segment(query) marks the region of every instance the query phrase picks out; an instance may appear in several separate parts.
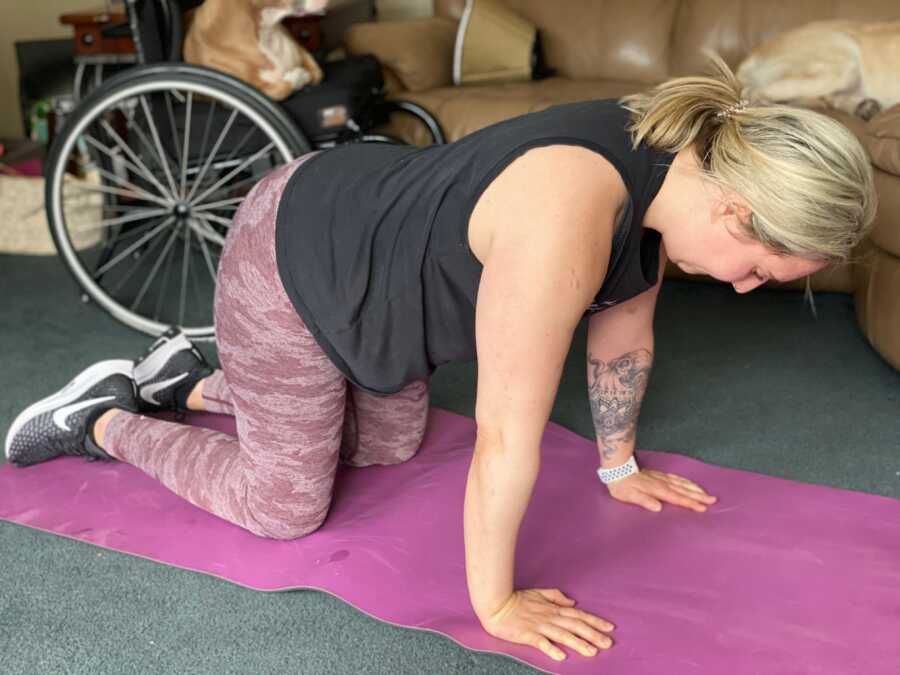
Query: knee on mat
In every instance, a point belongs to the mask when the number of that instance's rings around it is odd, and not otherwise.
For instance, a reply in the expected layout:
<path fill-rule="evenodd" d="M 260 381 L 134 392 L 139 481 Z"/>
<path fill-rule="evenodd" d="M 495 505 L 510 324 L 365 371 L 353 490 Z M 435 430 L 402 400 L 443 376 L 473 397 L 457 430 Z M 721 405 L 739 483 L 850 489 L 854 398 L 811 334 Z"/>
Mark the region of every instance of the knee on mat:
<path fill-rule="evenodd" d="M 358 450 L 350 456 L 345 458 L 345 462 L 350 465 L 356 467 L 362 467 L 376 465 L 386 466 L 400 464 L 412 459 L 418 451 L 421 445 L 421 437 L 417 436 L 414 442 L 399 448 L 393 445 L 389 448 L 379 448 L 377 452 L 366 452 L 365 449 Z"/>
<path fill-rule="evenodd" d="M 254 533 L 260 536 L 267 538 L 279 540 L 293 540 L 301 538 L 319 529 L 324 523 L 324 519 L 311 524 L 305 523 L 301 525 L 288 523 L 280 524 L 270 524 L 266 527 Z"/>
<path fill-rule="evenodd" d="M 390 461 L 386 462 L 389 464 L 397 464 L 405 462 L 411 459 L 416 455 L 420 448 L 424 439 L 426 427 L 424 419 L 422 423 L 416 430 L 415 434 L 405 446 L 395 451 Z"/>
<path fill-rule="evenodd" d="M 277 506 L 280 500 L 268 495 L 268 498 L 248 499 L 246 511 L 249 529 L 259 536 L 280 540 L 291 540 L 300 538 L 317 530 L 323 525 L 330 507 L 330 498 L 324 501 L 318 498 L 317 503 L 310 503 L 308 494 L 306 502 L 298 501 L 296 512 Z M 296 500 L 303 500 L 303 496 L 297 493 Z"/>

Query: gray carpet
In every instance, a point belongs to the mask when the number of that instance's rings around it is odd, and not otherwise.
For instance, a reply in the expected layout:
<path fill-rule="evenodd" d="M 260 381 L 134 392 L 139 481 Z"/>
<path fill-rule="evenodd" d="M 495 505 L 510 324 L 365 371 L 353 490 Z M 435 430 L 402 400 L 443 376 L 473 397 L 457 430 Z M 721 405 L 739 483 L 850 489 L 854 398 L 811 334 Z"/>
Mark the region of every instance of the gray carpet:
<path fill-rule="evenodd" d="M 0 674 L 111 673 L 525 673 L 533 670 L 505 656 L 470 652 L 442 635 L 384 624 L 322 591 L 269 593 L 248 590 L 228 582 L 6 523 L 0 523 Z M 791 479 L 900 498 L 900 374 L 871 350 L 856 326 L 850 295 L 817 292 L 818 319 L 813 318 L 800 292 L 758 290 L 740 297 L 729 286 L 666 280 L 657 309 L 655 362 L 638 427 L 638 447 L 683 454 L 719 465 Z M 119 324 L 94 305 L 85 303 L 60 263 L 54 258 L 0 256 L 0 304 L 3 329 L 0 333 L 0 430 L 4 435 L 14 416 L 25 406 L 62 386 L 80 369 L 102 358 L 137 356 L 150 339 Z M 582 322 L 573 344 L 551 419 L 589 439 L 593 436 L 585 383 L 584 346 L 587 326 Z M 473 363 L 440 367 L 432 381 L 431 404 L 470 416 L 474 414 L 475 372 Z M 604 617 L 602 606 L 589 609 Z M 211 344 L 204 351 L 214 360 Z"/>

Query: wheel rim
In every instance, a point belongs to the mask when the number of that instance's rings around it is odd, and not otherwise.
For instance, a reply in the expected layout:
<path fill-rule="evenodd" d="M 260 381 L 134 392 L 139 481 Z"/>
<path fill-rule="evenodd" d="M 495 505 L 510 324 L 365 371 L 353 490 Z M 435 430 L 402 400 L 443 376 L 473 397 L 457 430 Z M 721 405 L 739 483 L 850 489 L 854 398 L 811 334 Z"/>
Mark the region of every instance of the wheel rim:
<path fill-rule="evenodd" d="M 100 99 L 81 103 L 88 106 L 67 132 L 51 174 L 50 214 L 58 249 L 86 293 L 120 321 L 154 336 L 172 325 L 180 325 L 191 338 L 213 337 L 213 299 L 218 262 L 232 218 L 244 197 L 262 175 L 294 158 L 289 145 L 274 125 L 256 109 L 226 91 L 183 79 L 163 78 L 129 84 Z M 78 176 L 67 175 L 67 167 Z"/>

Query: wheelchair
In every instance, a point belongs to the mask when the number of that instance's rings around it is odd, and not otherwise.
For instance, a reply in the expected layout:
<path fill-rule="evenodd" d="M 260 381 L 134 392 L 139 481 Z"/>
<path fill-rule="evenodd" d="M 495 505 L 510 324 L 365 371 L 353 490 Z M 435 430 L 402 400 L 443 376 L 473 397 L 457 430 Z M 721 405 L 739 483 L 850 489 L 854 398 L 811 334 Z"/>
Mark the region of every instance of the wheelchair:
<path fill-rule="evenodd" d="M 311 100 L 341 64 L 322 64 L 326 76 L 321 85 L 309 85 L 277 103 L 246 83 L 216 70 L 181 62 L 182 12 L 201 3 L 172 0 L 125 0 L 128 22 L 137 53 L 137 65 L 118 72 L 78 100 L 53 142 L 47 159 L 45 202 L 49 227 L 59 255 L 81 288 L 83 301 L 94 301 L 117 320 L 153 337 L 176 325 L 193 340 L 214 339 L 213 302 L 217 266 L 233 216 L 244 197 L 266 173 L 308 152 L 350 142 L 401 142 L 372 130 L 396 112 L 415 115 L 430 130 L 434 143 L 445 142 L 439 123 L 424 109 L 411 102 L 386 99 L 382 87 L 369 88 L 370 97 L 354 116 L 341 118 L 330 128 L 317 127 Z"/>

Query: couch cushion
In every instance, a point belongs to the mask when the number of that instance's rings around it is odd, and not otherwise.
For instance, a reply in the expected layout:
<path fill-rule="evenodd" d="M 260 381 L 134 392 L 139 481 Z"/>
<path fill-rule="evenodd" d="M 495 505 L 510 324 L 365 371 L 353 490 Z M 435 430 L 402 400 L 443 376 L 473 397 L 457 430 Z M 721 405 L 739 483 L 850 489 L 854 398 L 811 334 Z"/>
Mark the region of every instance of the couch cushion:
<path fill-rule="evenodd" d="M 819 0 L 757 0 L 681 0 L 675 20 L 671 50 L 670 71 L 672 76 L 682 76 L 708 72 L 708 61 L 701 52 L 705 46 L 718 52 L 733 69 L 758 45 L 777 34 L 815 20 L 838 18 L 871 21 L 900 20 L 900 3 L 895 0 L 833 0 L 826 2 Z"/>
<path fill-rule="evenodd" d="M 900 176 L 888 173 L 875 168 L 874 177 L 879 202 L 873 230 L 869 239 L 877 246 L 900 258 Z"/>
<path fill-rule="evenodd" d="M 501 0 L 474 0 L 458 25 L 453 58 L 453 83 L 459 85 L 532 81 L 532 53 L 535 45 L 537 30 L 533 24 L 509 7 Z"/>
<path fill-rule="evenodd" d="M 548 66 L 556 69 L 559 76 L 585 80 L 608 79 L 629 80 L 651 84 L 664 80 L 668 74 L 670 34 L 678 4 L 676 0 L 568 0 L 560 2 L 544 0 L 502 0 L 511 8 L 536 25 L 540 31 L 544 55 Z M 458 19 L 465 4 L 464 0 L 437 0 L 434 11 L 437 15 Z"/>
<path fill-rule="evenodd" d="M 567 0 L 563 2 L 549 2 L 545 0 L 504 0 L 514 9 L 536 24 L 540 32 L 547 66 L 557 69 L 559 76 L 584 80 L 609 79 L 625 80 L 649 84 L 658 82 L 668 77 L 669 45 L 677 4 L 674 0 Z"/>
<path fill-rule="evenodd" d="M 560 76 L 537 81 L 486 86 L 445 87 L 425 92 L 402 92 L 402 98 L 413 101 L 423 106 L 436 116 L 443 128 L 449 142 L 455 141 L 472 132 L 505 119 L 562 103 L 593 99 L 615 98 L 642 90 L 646 86 L 632 82 L 606 81 L 574 81 Z"/>
<path fill-rule="evenodd" d="M 876 245 L 900 258 L 900 176 L 880 170 L 876 167 L 874 171 L 874 180 L 879 203 L 870 239 Z M 871 122 L 867 123 L 858 117 L 833 109 L 820 111 L 838 121 L 851 130 L 871 154 Z"/>
<path fill-rule="evenodd" d="M 427 17 L 399 21 L 371 22 L 353 24 L 344 32 L 343 41 L 351 54 L 373 54 L 399 79 L 405 89 L 412 91 L 423 91 L 452 84 L 452 56 L 457 24 L 454 20 L 437 17 Z M 390 81 L 388 91 L 394 90 L 395 84 Z"/>
<path fill-rule="evenodd" d="M 876 167 L 900 177 L 900 103 L 880 113 L 871 119 L 865 130 L 864 142 Z"/>
<path fill-rule="evenodd" d="M 854 303 L 860 327 L 877 352 L 896 368 L 900 369 L 900 304 L 897 300 L 900 295 L 900 259 L 878 248 L 873 248 L 864 263 L 855 267 L 855 279 Z"/>

